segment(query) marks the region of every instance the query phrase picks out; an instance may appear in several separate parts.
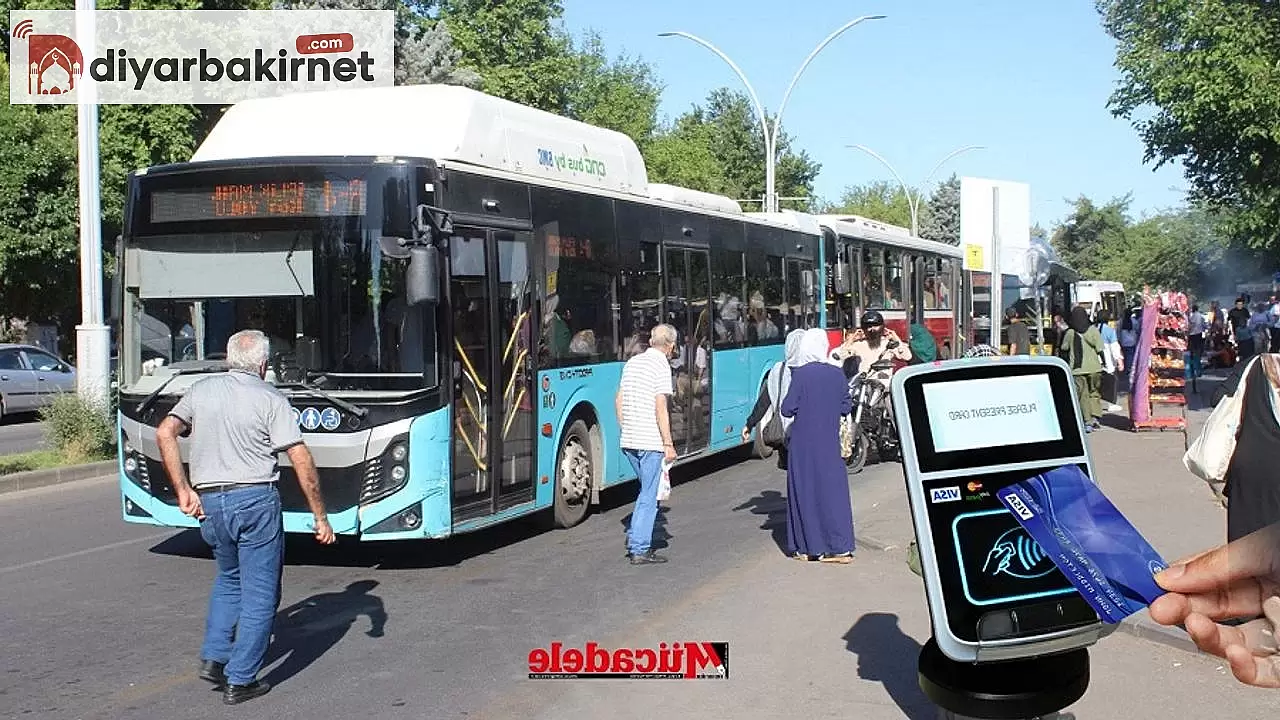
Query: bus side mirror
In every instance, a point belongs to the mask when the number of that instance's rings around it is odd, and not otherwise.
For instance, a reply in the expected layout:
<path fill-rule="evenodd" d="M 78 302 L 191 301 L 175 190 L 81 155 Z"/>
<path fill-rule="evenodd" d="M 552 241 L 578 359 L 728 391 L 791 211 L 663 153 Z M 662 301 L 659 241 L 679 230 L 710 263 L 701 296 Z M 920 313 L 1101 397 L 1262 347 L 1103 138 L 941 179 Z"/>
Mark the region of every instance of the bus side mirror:
<path fill-rule="evenodd" d="M 440 276 L 438 251 L 433 245 L 424 247 L 413 247 L 410 252 L 410 261 L 406 274 L 406 292 L 408 304 L 416 306 L 426 303 L 433 304 L 439 302 L 439 288 Z"/>
<path fill-rule="evenodd" d="M 839 260 L 835 263 L 834 270 L 834 293 L 842 295 L 850 293 L 849 280 L 849 267 L 848 263 Z"/>

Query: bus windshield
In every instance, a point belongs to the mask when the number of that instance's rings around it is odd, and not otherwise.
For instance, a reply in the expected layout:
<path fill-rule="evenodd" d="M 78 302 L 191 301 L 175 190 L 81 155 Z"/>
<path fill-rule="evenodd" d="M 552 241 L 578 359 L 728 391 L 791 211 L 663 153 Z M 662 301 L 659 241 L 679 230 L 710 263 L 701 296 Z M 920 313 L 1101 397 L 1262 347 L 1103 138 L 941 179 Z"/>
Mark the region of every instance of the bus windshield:
<path fill-rule="evenodd" d="M 239 329 L 260 329 L 270 338 L 270 366 L 277 380 L 314 382 L 325 390 L 407 392 L 437 384 L 435 313 L 431 307 L 406 304 L 403 282 L 408 261 L 384 254 L 382 240 L 408 213 L 407 190 L 393 173 L 370 177 L 372 172 L 302 173 L 290 167 L 275 172 L 263 169 L 186 174 L 178 185 L 163 177 L 135 192 L 130 235 L 124 241 L 120 384 L 125 392 L 165 365 L 224 358 L 227 339 Z M 389 214 L 374 210 L 395 207 Z"/>

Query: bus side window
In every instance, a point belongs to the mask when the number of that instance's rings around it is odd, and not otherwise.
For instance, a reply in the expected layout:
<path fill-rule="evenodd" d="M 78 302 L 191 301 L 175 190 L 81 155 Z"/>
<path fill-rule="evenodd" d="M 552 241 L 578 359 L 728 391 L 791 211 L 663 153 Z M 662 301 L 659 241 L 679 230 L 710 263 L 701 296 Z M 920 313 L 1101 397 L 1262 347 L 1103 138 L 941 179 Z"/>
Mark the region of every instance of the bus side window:
<path fill-rule="evenodd" d="M 937 297 L 937 308 L 941 310 L 948 310 L 952 309 L 951 300 L 951 292 L 952 286 L 955 280 L 953 272 L 953 261 L 947 258 L 939 259 L 940 270 L 936 285 Z"/>
<path fill-rule="evenodd" d="M 884 269 L 883 250 L 876 248 L 864 248 L 862 266 L 862 285 L 866 309 L 883 309 L 887 308 L 884 280 Z"/>
<path fill-rule="evenodd" d="M 906 306 L 905 295 L 903 265 L 903 253 L 899 250 L 886 250 L 885 281 L 885 308 L 890 309 L 900 309 Z"/>

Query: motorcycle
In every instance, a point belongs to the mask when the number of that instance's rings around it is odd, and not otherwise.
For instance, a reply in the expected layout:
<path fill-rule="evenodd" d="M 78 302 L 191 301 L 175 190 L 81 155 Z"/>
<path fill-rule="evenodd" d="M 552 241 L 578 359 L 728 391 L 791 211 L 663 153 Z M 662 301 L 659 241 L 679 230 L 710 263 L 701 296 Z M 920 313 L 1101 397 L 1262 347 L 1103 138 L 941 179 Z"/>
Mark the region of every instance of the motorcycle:
<path fill-rule="evenodd" d="M 872 376 L 879 372 L 893 369 L 894 363 L 893 359 L 886 359 L 883 354 L 868 367 L 860 369 L 848 383 L 854 412 L 842 419 L 842 448 L 848 472 L 853 475 L 863 470 L 873 446 L 880 461 L 894 459 L 898 451 L 899 437 L 890 407 L 889 389 L 885 383 Z M 884 352 L 898 347 L 898 341 L 889 341 Z"/>

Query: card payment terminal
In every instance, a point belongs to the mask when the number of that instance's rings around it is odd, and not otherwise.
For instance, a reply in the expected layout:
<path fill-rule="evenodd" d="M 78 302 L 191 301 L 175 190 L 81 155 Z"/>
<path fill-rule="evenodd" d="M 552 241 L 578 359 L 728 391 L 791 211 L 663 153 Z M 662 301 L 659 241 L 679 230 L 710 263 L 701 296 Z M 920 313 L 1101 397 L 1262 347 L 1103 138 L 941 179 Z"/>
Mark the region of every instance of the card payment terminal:
<path fill-rule="evenodd" d="M 1023 357 L 963 359 L 911 366 L 896 373 L 892 381 L 893 408 L 901 435 L 904 472 L 937 646 L 952 661 L 978 663 L 1037 657 L 1092 645 L 1115 628 L 1105 624 L 997 498 L 999 489 L 1061 465 L 1074 464 L 1094 479 L 1069 367 L 1058 358 Z"/>

